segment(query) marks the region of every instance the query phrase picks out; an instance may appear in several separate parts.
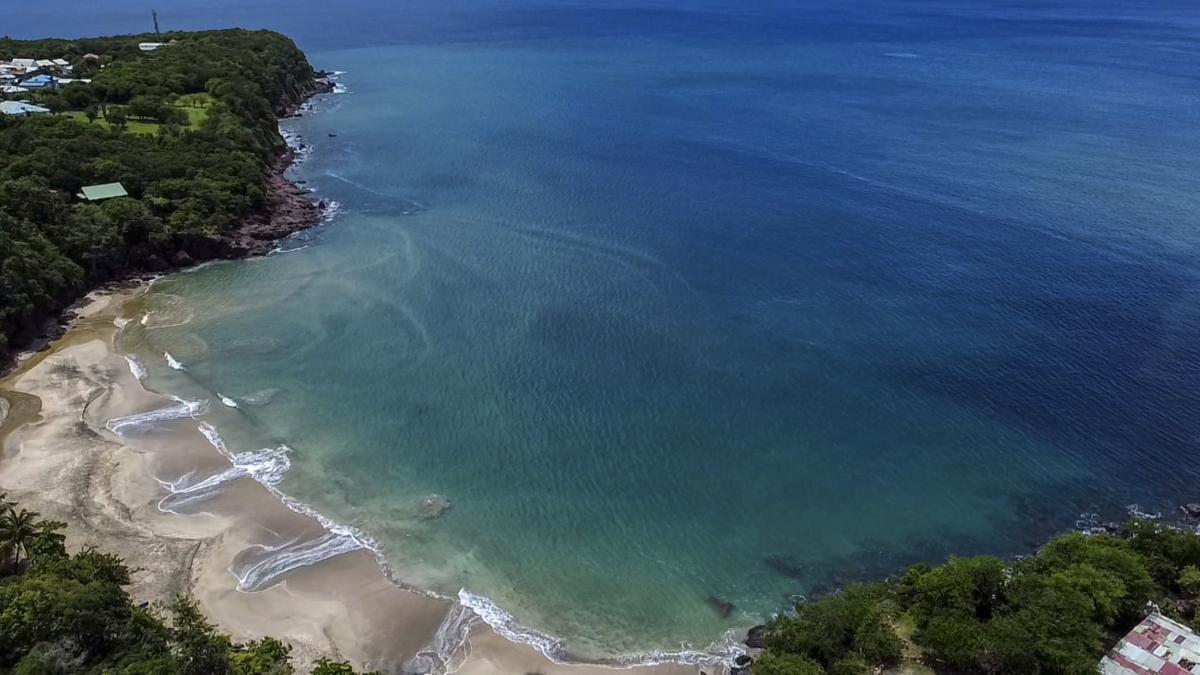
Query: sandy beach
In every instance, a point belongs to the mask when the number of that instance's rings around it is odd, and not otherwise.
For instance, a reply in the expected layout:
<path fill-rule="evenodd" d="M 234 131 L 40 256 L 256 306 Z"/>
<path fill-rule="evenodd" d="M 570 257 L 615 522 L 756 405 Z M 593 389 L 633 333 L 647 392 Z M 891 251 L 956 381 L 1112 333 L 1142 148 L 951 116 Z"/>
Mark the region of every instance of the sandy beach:
<path fill-rule="evenodd" d="M 145 390 L 113 343 L 127 303 L 141 295 L 143 287 L 89 294 L 67 334 L 46 350 L 29 355 L 0 384 L 0 489 L 25 507 L 69 524 L 69 550 L 90 546 L 121 555 L 135 572 L 130 592 L 135 599 L 163 605 L 182 592 L 194 597 L 208 617 L 237 641 L 273 635 L 293 644 L 294 663 L 303 667 L 322 654 L 348 660 L 360 668 L 386 672 L 551 673 L 587 674 L 614 671 L 606 666 L 555 664 L 530 647 L 505 640 L 468 609 L 453 601 L 402 588 L 387 577 L 372 552 L 362 548 L 268 575 L 254 584 L 252 592 L 239 589 L 239 572 L 245 577 L 267 553 L 290 547 L 302 554 L 329 536 L 317 519 L 288 508 L 279 497 L 248 476 L 237 477 L 204 494 L 171 497 L 163 482 L 221 474 L 231 464 L 200 431 L 196 418 L 186 415 L 137 428 L 110 422 L 173 405 L 170 398 Z M 701 671 L 700 665 L 666 664 L 631 668 L 639 673 L 681 675 Z"/>

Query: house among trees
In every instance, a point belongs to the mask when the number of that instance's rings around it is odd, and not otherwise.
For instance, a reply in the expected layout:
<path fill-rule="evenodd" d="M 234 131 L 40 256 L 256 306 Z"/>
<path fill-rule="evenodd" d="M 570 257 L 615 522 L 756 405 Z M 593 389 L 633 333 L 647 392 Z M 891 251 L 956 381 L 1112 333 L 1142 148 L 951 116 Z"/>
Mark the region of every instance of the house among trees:
<path fill-rule="evenodd" d="M 52 112 L 47 108 L 31 104 L 21 101 L 2 101 L 0 104 L 0 115 L 18 117 L 28 117 L 37 114 L 47 113 Z"/>
<path fill-rule="evenodd" d="M 112 198 L 129 196 L 127 192 L 121 183 L 116 182 L 112 183 L 104 184 L 83 187 L 77 197 L 93 202 L 101 201 Z"/>
<path fill-rule="evenodd" d="M 24 73 L 35 71 L 37 68 L 37 63 L 35 59 L 23 58 L 15 58 L 10 61 L 11 67 L 19 72 Z"/>
<path fill-rule="evenodd" d="M 1200 672 L 1200 636 L 1185 626 L 1154 611 L 1127 634 L 1101 661 L 1101 675 L 1194 675 Z"/>
<path fill-rule="evenodd" d="M 29 90 L 52 90 L 58 88 L 58 81 L 52 75 L 41 74 L 20 82 L 20 86 Z"/>

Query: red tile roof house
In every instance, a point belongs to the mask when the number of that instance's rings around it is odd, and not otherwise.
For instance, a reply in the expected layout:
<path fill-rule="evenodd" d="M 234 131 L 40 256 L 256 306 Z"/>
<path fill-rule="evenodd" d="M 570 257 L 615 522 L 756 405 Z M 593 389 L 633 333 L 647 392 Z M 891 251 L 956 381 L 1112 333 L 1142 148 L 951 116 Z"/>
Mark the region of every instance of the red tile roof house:
<path fill-rule="evenodd" d="M 1136 626 L 1102 659 L 1100 672 L 1104 675 L 1200 675 L 1200 637 L 1190 629 L 1156 612 L 1152 612 Z"/>

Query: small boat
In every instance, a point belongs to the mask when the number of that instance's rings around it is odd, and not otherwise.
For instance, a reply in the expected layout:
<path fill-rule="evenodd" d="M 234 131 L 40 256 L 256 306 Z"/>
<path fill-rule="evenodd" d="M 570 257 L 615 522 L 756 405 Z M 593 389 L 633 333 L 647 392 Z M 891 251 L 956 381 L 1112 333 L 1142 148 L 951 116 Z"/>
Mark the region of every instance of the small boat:
<path fill-rule="evenodd" d="M 327 134 L 330 137 L 335 137 L 338 135 L 335 133 L 331 132 Z"/>

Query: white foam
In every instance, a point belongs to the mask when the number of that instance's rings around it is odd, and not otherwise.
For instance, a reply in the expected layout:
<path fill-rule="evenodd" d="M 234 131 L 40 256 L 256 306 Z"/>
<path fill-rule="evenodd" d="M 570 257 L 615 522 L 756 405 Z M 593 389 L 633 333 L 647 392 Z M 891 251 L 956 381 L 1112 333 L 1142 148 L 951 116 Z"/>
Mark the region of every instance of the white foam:
<path fill-rule="evenodd" d="M 151 313 L 150 312 L 146 312 L 141 318 L 140 320 L 140 324 L 144 326 L 148 324 L 149 318 Z"/>
<path fill-rule="evenodd" d="M 342 206 L 337 200 L 326 200 L 326 207 L 321 217 L 321 222 L 326 223 L 330 222 L 336 218 L 342 211 Z"/>
<path fill-rule="evenodd" d="M 222 438 L 216 428 L 207 422 L 204 422 L 199 425 L 199 431 L 209 442 L 215 448 L 223 455 L 228 456 L 228 450 Z"/>
<path fill-rule="evenodd" d="M 118 328 L 123 328 L 130 323 L 130 319 L 123 317 L 116 317 L 113 321 L 114 325 Z"/>
<path fill-rule="evenodd" d="M 277 388 L 267 388 L 246 396 L 242 397 L 242 402 L 252 406 L 263 406 L 268 405 L 281 390 Z"/>
<path fill-rule="evenodd" d="M 1162 512 L 1156 512 L 1152 513 L 1143 511 L 1137 503 L 1126 505 L 1127 513 L 1133 518 L 1137 519 L 1152 520 L 1158 520 L 1162 518 Z"/>
<path fill-rule="evenodd" d="M 238 580 L 238 589 L 248 591 L 262 590 L 278 582 L 288 572 L 352 551 L 364 548 L 372 551 L 382 561 L 379 544 L 371 537 L 358 529 L 338 523 L 284 493 L 277 487 L 290 467 L 290 448 L 282 445 L 278 448 L 231 454 L 219 431 L 212 425 L 206 422 L 199 425 L 199 430 L 214 448 L 231 461 L 232 469 L 205 480 L 210 482 L 201 488 L 209 492 L 230 480 L 245 476 L 253 478 L 291 510 L 315 519 L 328 533 L 325 537 L 301 544 L 290 544 L 277 550 L 257 547 L 272 554 L 239 571 L 230 570 Z M 194 494 L 195 490 L 188 491 L 185 486 L 162 483 L 169 490 Z"/>
<path fill-rule="evenodd" d="M 164 357 L 168 364 L 170 368 L 175 370 L 182 371 L 186 370 L 186 368 L 168 352 L 164 351 Z"/>
<path fill-rule="evenodd" d="M 250 477 L 263 485 L 274 485 L 280 482 L 290 467 L 290 448 L 283 445 L 276 448 L 268 448 L 234 454 L 230 454 L 215 427 L 207 423 L 202 423 L 198 430 L 221 454 L 229 459 L 231 467 L 201 480 L 194 482 L 195 472 L 189 472 L 174 481 L 159 480 L 160 485 L 170 493 L 159 502 L 159 510 L 176 513 L 178 507 L 190 501 L 209 497 L 227 483 L 243 477 Z"/>
<path fill-rule="evenodd" d="M 571 662 L 562 641 L 539 631 L 521 625 L 514 617 L 487 598 L 462 589 L 458 594 L 459 602 L 473 611 L 498 634 L 512 642 L 530 645 L 545 657 L 555 663 L 567 664 Z M 727 632 L 722 638 L 705 649 L 696 649 L 686 646 L 677 651 L 656 651 L 616 658 L 607 663 L 598 664 L 620 667 L 654 665 L 668 663 L 703 665 L 731 664 L 738 655 L 745 653 L 745 648 L 737 639 L 733 632 Z"/>
<path fill-rule="evenodd" d="M 565 651 L 561 640 L 540 632 L 520 625 L 512 615 L 502 609 L 488 598 L 470 593 L 465 588 L 458 591 L 458 599 L 461 604 L 474 612 L 498 634 L 512 642 L 530 645 L 547 658 L 556 663 L 565 663 Z"/>
<path fill-rule="evenodd" d="M 238 408 L 237 402 L 233 399 L 224 395 L 219 392 L 216 393 L 218 397 L 225 406 L 232 408 Z"/>
<path fill-rule="evenodd" d="M 432 675 L 442 675 L 456 671 L 460 663 L 471 629 L 480 621 L 478 614 L 463 604 L 457 602 L 452 604 L 446 615 L 431 639 L 414 657 L 404 664 L 402 671 L 408 673 L 426 673 Z"/>
<path fill-rule="evenodd" d="M 142 413 L 110 419 L 104 424 L 108 430 L 119 435 L 124 434 L 127 430 L 154 425 L 162 422 L 196 417 L 205 413 L 208 408 L 208 402 L 204 400 L 196 401 L 190 401 L 172 396 L 174 404 Z"/>
<path fill-rule="evenodd" d="M 130 372 L 139 382 L 145 379 L 148 375 L 148 371 L 142 362 L 135 356 L 125 356 Z"/>
<path fill-rule="evenodd" d="M 305 244 L 303 245 L 286 249 L 281 247 L 277 247 L 270 252 L 272 255 L 281 254 L 291 253 L 300 251 L 309 248 L 310 244 Z"/>
<path fill-rule="evenodd" d="M 355 541 L 330 532 L 309 541 L 292 543 L 272 549 L 261 547 L 268 555 L 237 570 L 231 568 L 230 572 L 237 578 L 237 588 L 242 591 L 251 592 L 266 589 L 281 581 L 284 576 L 293 571 L 362 548 Z"/>

